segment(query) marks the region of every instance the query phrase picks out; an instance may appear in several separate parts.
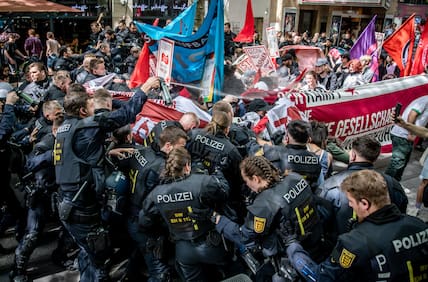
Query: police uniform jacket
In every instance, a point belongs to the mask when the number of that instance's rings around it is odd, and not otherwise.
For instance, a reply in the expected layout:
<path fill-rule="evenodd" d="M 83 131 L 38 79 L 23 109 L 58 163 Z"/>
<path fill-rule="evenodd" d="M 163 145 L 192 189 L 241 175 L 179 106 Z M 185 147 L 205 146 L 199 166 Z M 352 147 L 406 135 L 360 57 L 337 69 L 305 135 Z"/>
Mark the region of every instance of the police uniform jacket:
<path fill-rule="evenodd" d="M 39 130 L 36 136 L 36 142 L 38 142 L 47 134 L 51 133 L 52 131 L 52 121 L 49 120 L 42 116 L 35 121 L 34 126 L 35 128 L 39 128 Z"/>
<path fill-rule="evenodd" d="M 155 186 L 159 184 L 159 175 L 165 163 L 166 154 L 160 151 L 156 153 L 151 147 L 146 147 L 131 145 L 128 147 L 133 147 L 137 150 L 131 154 L 127 153 L 123 154 L 126 156 L 117 159 L 117 167 L 129 177 L 131 186 L 130 189 L 128 211 L 129 215 L 138 217 L 138 214 L 142 207 L 143 201 L 150 191 L 152 191 Z"/>
<path fill-rule="evenodd" d="M 304 177 L 312 187 L 314 189 L 324 182 L 324 178 L 321 172 L 321 165 L 319 161 L 319 157 L 315 154 L 308 151 L 306 145 L 288 144 L 286 146 L 280 145 L 275 146 L 267 145 L 260 146 L 253 143 L 250 147 L 249 152 L 250 155 L 260 155 L 264 156 L 276 166 L 281 172 L 290 171 L 298 173 Z"/>
<path fill-rule="evenodd" d="M 301 176 L 296 173 L 291 173 L 283 180 L 275 184 L 270 188 L 264 190 L 256 196 L 252 204 L 247 207 L 248 213 L 244 224 L 241 226 L 222 215 L 216 227 L 219 232 L 224 234 L 226 238 L 238 244 L 248 244 L 256 241 L 265 249 L 272 249 L 271 240 L 264 240 L 273 235 L 275 235 L 281 221 L 290 220 L 292 226 L 299 226 L 298 231 L 299 237 L 307 248 L 315 250 L 316 246 L 321 239 L 322 233 L 322 226 L 314 202 L 313 194 L 309 185 Z"/>
<path fill-rule="evenodd" d="M 66 118 L 62 126 L 58 128 L 56 141 L 54 151 L 54 161 L 56 169 L 56 180 L 60 187 L 60 191 L 65 198 L 73 198 L 75 194 L 82 186 L 86 181 L 88 186 L 94 185 L 98 195 L 103 192 L 104 182 L 104 173 L 102 162 L 105 153 L 104 148 L 106 133 L 134 121 L 136 116 L 147 99 L 147 97 L 144 92 L 138 90 L 133 97 L 118 110 L 111 112 L 104 110 L 98 110 L 94 116 L 83 119 L 75 118 L 77 117 Z M 80 197 L 79 202 L 83 207 L 94 202 L 95 191 L 89 192 L 86 191 L 87 198 Z"/>
<path fill-rule="evenodd" d="M 327 179 L 321 186 L 319 192 L 320 196 L 332 203 L 335 214 L 336 227 L 338 234 L 341 234 L 349 231 L 349 226 L 348 222 L 350 218 L 355 218 L 352 208 L 348 204 L 348 200 L 345 193 L 341 191 L 340 186 L 344 179 L 353 172 L 365 169 L 374 169 L 373 163 L 367 162 L 355 162 L 349 164 L 347 170 L 341 172 Z M 386 174 L 382 174 L 385 178 L 392 203 L 396 204 L 402 213 L 406 213 L 408 199 L 401 185 L 397 180 Z"/>
<path fill-rule="evenodd" d="M 31 96 L 35 101 L 39 102 L 43 100 L 46 92 L 50 85 L 50 79 L 46 79 L 42 81 L 32 82 L 23 89 L 23 92 Z"/>
<path fill-rule="evenodd" d="M 14 128 L 16 118 L 13 105 L 5 104 L 4 107 L 2 115 L 1 113 L 0 130 L 0 150 L 3 150 L 5 147 L 9 138 L 13 132 L 13 126 Z"/>
<path fill-rule="evenodd" d="M 144 230 L 147 231 L 159 224 L 156 220 L 161 216 L 168 226 L 171 235 L 174 240 L 195 240 L 207 235 L 209 231 L 215 230 L 214 223 L 211 222 L 209 216 L 213 209 L 222 205 L 227 198 L 229 188 L 226 181 L 222 176 L 221 172 L 217 172 L 216 176 L 212 175 L 198 174 L 194 174 L 176 179 L 167 179 L 165 183 L 158 186 L 148 195 L 144 202 L 142 211 L 140 212 L 139 221 Z M 205 210 L 210 210 L 203 216 L 194 216 Z"/>
<path fill-rule="evenodd" d="M 42 168 L 53 166 L 53 150 L 55 141 L 55 137 L 51 132 L 42 138 L 34 147 L 32 152 L 28 155 L 26 163 L 25 168 L 27 172 L 34 172 Z M 54 171 L 51 172 L 54 174 Z"/>
<path fill-rule="evenodd" d="M 208 170 L 211 174 L 216 168 L 220 168 L 232 189 L 233 189 L 231 197 L 235 198 L 235 191 L 239 193 L 239 189 L 235 189 L 241 186 L 242 181 L 240 175 L 239 165 L 242 160 L 242 157 L 237 149 L 230 141 L 227 136 L 219 132 L 214 135 L 208 133 L 202 129 L 195 129 L 190 132 L 190 139 L 187 144 L 187 148 L 192 157 L 192 164 L 197 163 L 202 163 Z"/>
<path fill-rule="evenodd" d="M 166 127 L 173 126 L 177 127 L 184 130 L 180 122 L 171 120 L 162 120 L 155 125 L 147 137 L 144 141 L 144 146 L 151 146 L 153 150 L 158 151 L 160 151 L 159 140 L 161 134 Z"/>
<path fill-rule="evenodd" d="M 62 105 L 63 105 L 64 98 L 66 94 L 66 93 L 61 90 L 57 85 L 53 84 L 47 89 L 45 99 L 45 101 L 56 100 Z"/>
<path fill-rule="evenodd" d="M 330 257 L 317 267 L 305 253 L 299 244 L 294 243 L 286 250 L 293 265 L 305 276 L 309 273 L 318 281 L 427 281 L 428 273 L 428 225 L 418 218 L 402 214 L 395 205 L 387 205 L 370 215 L 349 232 L 339 236 L 338 242 Z"/>

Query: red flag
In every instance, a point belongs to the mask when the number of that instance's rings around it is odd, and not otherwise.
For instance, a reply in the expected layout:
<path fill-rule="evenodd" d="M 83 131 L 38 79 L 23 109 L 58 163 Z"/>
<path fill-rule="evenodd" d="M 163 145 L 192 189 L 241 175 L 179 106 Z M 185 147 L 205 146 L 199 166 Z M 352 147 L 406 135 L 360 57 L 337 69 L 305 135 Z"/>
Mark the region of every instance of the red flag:
<path fill-rule="evenodd" d="M 423 73 L 428 63 L 428 20 L 423 28 L 423 29 L 417 48 L 413 62 L 412 68 L 410 74 L 411 75 L 417 75 Z"/>
<path fill-rule="evenodd" d="M 247 6 L 245 23 L 243 28 L 240 32 L 233 40 L 235 42 L 240 42 L 249 43 L 253 42 L 254 38 L 253 37 L 255 32 L 254 25 L 254 20 L 252 6 L 251 0 L 247 0 Z"/>
<path fill-rule="evenodd" d="M 414 22 L 415 14 L 413 14 L 389 37 L 383 42 L 383 47 L 396 63 L 400 70 L 403 76 L 409 75 L 411 67 L 411 61 L 415 35 L 414 30 Z"/>
<path fill-rule="evenodd" d="M 129 81 L 129 87 L 132 88 L 136 87 L 144 83 L 149 77 L 150 70 L 150 66 L 149 62 L 150 56 L 149 43 L 145 42 L 142 50 L 139 57 Z M 154 22 L 153 21 L 153 26 L 157 26 L 159 22 L 159 18 L 156 18 Z"/>

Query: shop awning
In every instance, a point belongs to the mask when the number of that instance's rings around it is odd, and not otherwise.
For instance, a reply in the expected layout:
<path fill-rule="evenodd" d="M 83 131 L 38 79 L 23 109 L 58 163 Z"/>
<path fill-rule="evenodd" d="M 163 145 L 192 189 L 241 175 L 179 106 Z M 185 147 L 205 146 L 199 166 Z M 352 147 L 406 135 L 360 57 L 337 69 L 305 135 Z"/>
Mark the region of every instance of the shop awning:
<path fill-rule="evenodd" d="M 76 9 L 63 5 L 48 1 L 44 0 L 0 0 L 0 13 L 37 13 L 56 12 L 79 13 L 83 11 Z"/>

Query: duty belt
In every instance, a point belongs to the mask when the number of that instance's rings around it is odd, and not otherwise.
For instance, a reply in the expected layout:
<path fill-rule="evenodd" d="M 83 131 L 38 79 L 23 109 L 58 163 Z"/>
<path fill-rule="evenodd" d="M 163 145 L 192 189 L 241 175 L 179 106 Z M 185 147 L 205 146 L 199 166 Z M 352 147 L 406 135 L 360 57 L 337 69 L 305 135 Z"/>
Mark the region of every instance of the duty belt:
<path fill-rule="evenodd" d="M 70 216 L 68 221 L 71 223 L 83 224 L 87 224 L 96 223 L 100 221 L 101 217 L 100 218 L 100 213 L 97 212 L 92 214 L 84 214 L 78 211 L 74 211 Z"/>

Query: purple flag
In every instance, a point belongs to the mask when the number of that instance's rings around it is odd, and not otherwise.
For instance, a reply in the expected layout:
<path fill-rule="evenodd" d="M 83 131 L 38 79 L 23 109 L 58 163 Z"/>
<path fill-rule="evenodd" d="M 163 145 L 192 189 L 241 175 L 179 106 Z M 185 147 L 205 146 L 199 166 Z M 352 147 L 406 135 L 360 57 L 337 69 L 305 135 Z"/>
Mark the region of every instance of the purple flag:
<path fill-rule="evenodd" d="M 378 80 L 378 60 L 377 43 L 375 35 L 375 23 L 377 15 L 375 15 L 356 41 L 350 51 L 350 55 L 351 59 L 358 59 L 364 55 L 370 55 L 372 59 L 370 69 L 375 73 L 372 80 L 373 82 Z"/>

